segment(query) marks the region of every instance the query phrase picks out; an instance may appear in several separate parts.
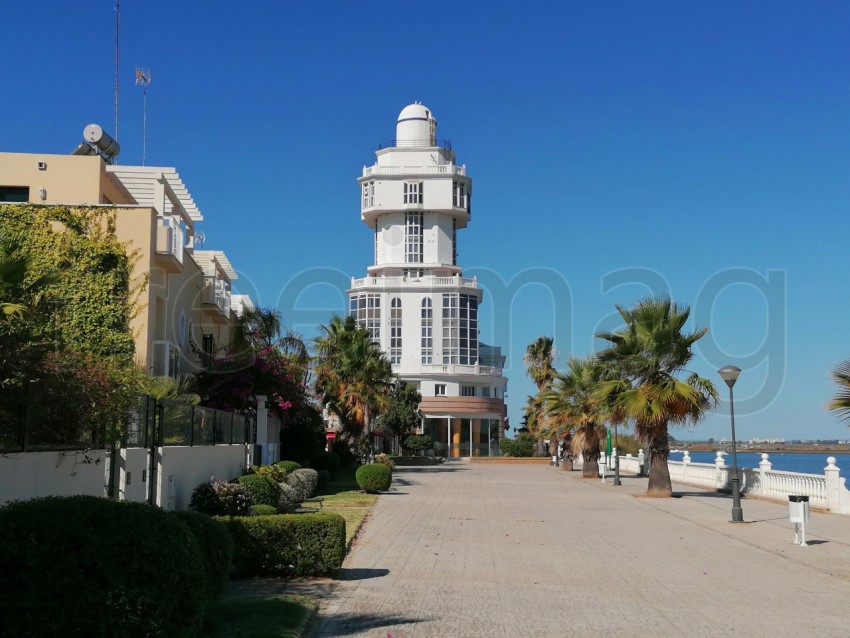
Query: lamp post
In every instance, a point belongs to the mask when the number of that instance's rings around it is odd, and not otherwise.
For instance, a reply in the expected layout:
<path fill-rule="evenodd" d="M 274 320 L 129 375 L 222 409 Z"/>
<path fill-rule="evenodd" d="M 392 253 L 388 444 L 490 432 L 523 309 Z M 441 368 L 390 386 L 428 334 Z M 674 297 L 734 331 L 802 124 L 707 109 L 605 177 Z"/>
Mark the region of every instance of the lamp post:
<path fill-rule="evenodd" d="M 615 472 L 613 485 L 617 486 L 621 485 L 620 475 L 619 470 L 619 458 L 618 435 L 618 425 L 617 421 L 614 421 L 614 470 Z"/>
<path fill-rule="evenodd" d="M 732 439 L 733 475 L 731 480 L 733 501 L 731 522 L 735 523 L 739 522 L 743 522 L 743 514 L 740 499 L 740 481 L 738 473 L 736 450 L 736 442 L 734 412 L 733 387 L 742 370 L 735 366 L 727 365 L 717 371 L 729 388 L 730 398 L 730 408 Z"/>

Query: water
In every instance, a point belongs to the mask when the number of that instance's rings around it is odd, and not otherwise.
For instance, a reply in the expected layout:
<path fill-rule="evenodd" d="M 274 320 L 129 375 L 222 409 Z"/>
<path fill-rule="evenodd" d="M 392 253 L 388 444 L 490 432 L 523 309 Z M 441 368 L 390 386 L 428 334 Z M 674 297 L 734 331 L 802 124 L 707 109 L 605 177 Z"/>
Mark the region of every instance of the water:
<path fill-rule="evenodd" d="M 830 456 L 834 456 L 843 476 L 850 476 L 850 454 L 810 453 L 775 453 L 769 453 L 769 460 L 772 464 L 773 470 L 822 475 L 827 464 L 826 459 Z M 761 460 L 761 453 L 743 452 L 737 452 L 738 467 L 758 469 L 758 465 Z M 714 464 L 716 457 L 716 452 L 698 452 L 694 451 L 689 453 L 692 463 L 709 463 Z M 670 453 L 670 460 L 681 461 L 683 456 L 682 452 Z M 731 452 L 724 456 L 726 465 L 732 467 L 732 457 Z"/>

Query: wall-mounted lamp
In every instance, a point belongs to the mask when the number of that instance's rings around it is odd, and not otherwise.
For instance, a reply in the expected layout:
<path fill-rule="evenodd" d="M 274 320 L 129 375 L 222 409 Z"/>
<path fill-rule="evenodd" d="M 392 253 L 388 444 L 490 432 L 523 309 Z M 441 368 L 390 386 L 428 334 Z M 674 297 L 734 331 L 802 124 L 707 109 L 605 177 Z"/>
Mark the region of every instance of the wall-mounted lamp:
<path fill-rule="evenodd" d="M 46 200 L 47 194 L 47 193 L 46 189 L 42 186 L 39 190 L 38 192 L 39 196 L 42 201 Z"/>

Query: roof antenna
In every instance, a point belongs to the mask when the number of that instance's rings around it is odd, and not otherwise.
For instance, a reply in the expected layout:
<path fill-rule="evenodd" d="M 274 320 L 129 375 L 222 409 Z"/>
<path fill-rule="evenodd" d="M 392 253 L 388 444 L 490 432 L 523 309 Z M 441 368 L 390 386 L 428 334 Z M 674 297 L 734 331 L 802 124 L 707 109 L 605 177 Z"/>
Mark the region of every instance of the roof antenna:
<path fill-rule="evenodd" d="M 147 110 L 146 106 L 147 100 L 147 88 L 151 81 L 151 74 L 149 68 L 144 68 L 136 67 L 135 72 L 135 85 L 139 85 L 143 86 L 143 133 L 142 166 L 145 166 L 146 158 L 146 128 Z"/>

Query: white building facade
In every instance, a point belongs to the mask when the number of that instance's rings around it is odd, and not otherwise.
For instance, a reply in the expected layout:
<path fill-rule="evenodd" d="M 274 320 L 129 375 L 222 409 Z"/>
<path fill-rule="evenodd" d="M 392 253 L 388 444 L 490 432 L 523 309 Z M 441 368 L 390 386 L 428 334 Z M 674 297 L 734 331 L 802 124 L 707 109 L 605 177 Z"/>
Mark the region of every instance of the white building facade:
<path fill-rule="evenodd" d="M 436 120 L 428 107 L 415 103 L 404 108 L 398 118 L 395 141 L 379 146 L 376 163 L 363 169 L 359 182 L 361 190 L 361 218 L 374 232 L 374 262 L 363 279 L 352 279 L 349 295 L 349 312 L 389 357 L 394 371 L 401 379 L 416 386 L 422 395 L 423 431 L 435 441 L 435 454 L 449 457 L 498 456 L 505 426 L 505 393 L 507 381 L 502 372 L 505 359 L 498 348 L 479 343 L 478 315 L 484 294 L 474 278 L 466 278 L 457 262 L 457 234 L 470 223 L 472 184 L 464 166 L 458 166 L 450 143 L 436 140 Z"/>

